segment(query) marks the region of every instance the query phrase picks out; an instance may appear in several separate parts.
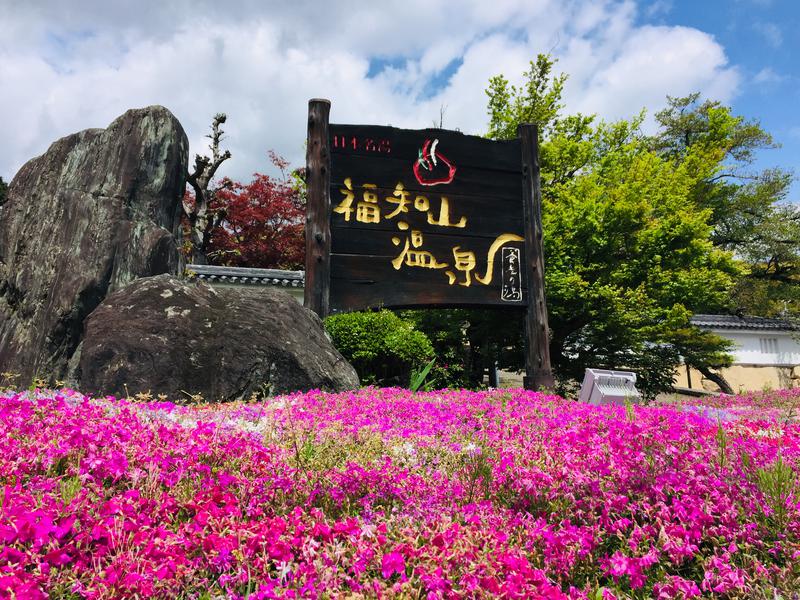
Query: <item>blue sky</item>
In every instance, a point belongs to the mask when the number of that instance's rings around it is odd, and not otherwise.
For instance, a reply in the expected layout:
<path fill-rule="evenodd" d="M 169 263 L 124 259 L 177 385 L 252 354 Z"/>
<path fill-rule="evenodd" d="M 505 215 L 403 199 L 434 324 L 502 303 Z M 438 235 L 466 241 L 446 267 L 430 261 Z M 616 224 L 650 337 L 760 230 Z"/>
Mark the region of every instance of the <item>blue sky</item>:
<path fill-rule="evenodd" d="M 103 127 L 128 108 L 160 103 L 174 112 L 186 129 L 193 153 L 205 151 L 207 127 L 216 111 L 229 113 L 226 144 L 233 154 L 221 174 L 245 180 L 255 171 L 269 171 L 267 151 L 273 148 L 296 164 L 303 163 L 307 99 L 314 97 L 331 98 L 333 122 L 392 124 L 404 127 L 429 127 L 444 107 L 444 126 L 479 135 L 487 127 L 485 86 L 490 76 L 503 72 L 514 83 L 538 52 L 551 52 L 570 76 L 564 93 L 568 112 L 596 113 L 603 119 L 629 118 L 645 107 L 651 116 L 644 126 L 653 128 L 652 114 L 663 107 L 666 95 L 680 96 L 695 91 L 733 106 L 737 113 L 760 121 L 784 147 L 760 154 L 759 165 L 794 169 L 800 162 L 800 122 L 796 108 L 800 99 L 799 4 L 789 0 L 639 0 L 386 0 L 382 2 L 297 0 L 292 3 L 257 0 L 183 0 L 118 3 L 105 0 L 35 1 L 0 0 L 0 111 L 6 116 L 0 158 L 0 175 L 8 180 L 26 160 L 45 151 L 56 138 L 88 127 Z M 791 199 L 800 201 L 796 184 Z"/>

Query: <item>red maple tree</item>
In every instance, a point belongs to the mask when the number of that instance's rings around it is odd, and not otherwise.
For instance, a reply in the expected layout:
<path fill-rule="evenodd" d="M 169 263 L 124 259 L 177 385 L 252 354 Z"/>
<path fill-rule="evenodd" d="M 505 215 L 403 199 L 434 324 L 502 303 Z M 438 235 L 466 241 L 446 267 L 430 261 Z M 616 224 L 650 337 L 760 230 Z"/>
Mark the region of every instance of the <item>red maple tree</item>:
<path fill-rule="evenodd" d="M 206 255 L 210 264 L 257 268 L 304 269 L 305 244 L 304 238 L 305 194 L 301 171 L 288 172 L 289 162 L 270 150 L 270 160 L 280 171 L 280 177 L 274 177 L 256 172 L 249 184 L 242 184 L 226 178 L 217 187 L 210 205 L 213 222 L 208 240 Z"/>

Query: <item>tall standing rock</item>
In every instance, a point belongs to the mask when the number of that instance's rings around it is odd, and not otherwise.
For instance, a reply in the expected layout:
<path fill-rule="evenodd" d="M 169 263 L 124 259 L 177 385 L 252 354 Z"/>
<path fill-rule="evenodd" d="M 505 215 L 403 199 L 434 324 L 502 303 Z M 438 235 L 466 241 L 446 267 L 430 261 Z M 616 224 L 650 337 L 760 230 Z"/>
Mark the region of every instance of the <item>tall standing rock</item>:
<path fill-rule="evenodd" d="M 188 161 L 188 141 L 182 126 L 170 111 L 158 105 L 126 112 L 106 129 L 90 129 L 63 138 L 53 143 L 46 153 L 26 163 L 10 183 L 7 200 L 0 209 L 0 370 L 21 374 L 23 383 L 35 376 L 52 379 L 64 379 L 71 361 L 75 364 L 85 319 L 109 293 L 140 277 L 178 271 L 178 256 L 176 240 Z"/>

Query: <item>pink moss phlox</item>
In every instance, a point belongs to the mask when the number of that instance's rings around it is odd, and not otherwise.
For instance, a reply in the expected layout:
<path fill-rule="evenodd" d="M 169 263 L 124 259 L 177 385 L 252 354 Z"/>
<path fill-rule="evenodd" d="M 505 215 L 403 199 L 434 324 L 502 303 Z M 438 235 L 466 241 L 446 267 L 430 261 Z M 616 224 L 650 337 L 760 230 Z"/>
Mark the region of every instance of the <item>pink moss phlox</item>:
<path fill-rule="evenodd" d="M 689 403 L 637 408 L 587 406 L 554 396 L 518 390 L 411 392 L 399 389 L 368 389 L 338 394 L 311 391 L 250 403 L 194 406 L 88 398 L 72 390 L 4 393 L 0 402 L 0 598 L 86 597 L 198 597 L 203 593 L 234 598 L 424 596 L 428 598 L 474 597 L 613 598 L 618 597 L 693 598 L 704 594 L 744 598 L 772 589 L 783 595 L 800 581 L 800 426 L 793 411 L 800 399 L 798 390 L 705 399 L 703 405 Z"/>

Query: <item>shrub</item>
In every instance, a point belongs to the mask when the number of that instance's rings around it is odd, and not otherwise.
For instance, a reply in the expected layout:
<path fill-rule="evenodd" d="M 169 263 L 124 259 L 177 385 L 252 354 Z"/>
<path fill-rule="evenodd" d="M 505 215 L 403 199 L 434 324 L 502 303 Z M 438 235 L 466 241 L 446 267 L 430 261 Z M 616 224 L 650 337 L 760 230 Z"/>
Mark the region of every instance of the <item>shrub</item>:
<path fill-rule="evenodd" d="M 398 385 L 408 385 L 412 368 L 419 368 L 433 357 L 434 353 L 430 340 L 424 333 L 416 329 L 412 323 L 387 310 L 382 310 L 377 312 L 356 312 L 330 316 L 325 320 L 325 325 L 336 347 L 355 368 L 363 384 Z"/>
<path fill-rule="evenodd" d="M 445 388 L 480 388 L 480 382 L 470 381 L 470 349 L 467 333 L 470 324 L 467 318 L 468 311 L 457 309 L 427 309 L 405 310 L 400 313 L 401 317 L 413 323 L 415 328 L 423 332 L 430 340 L 437 358 L 428 378 L 432 386 L 438 389 Z"/>

